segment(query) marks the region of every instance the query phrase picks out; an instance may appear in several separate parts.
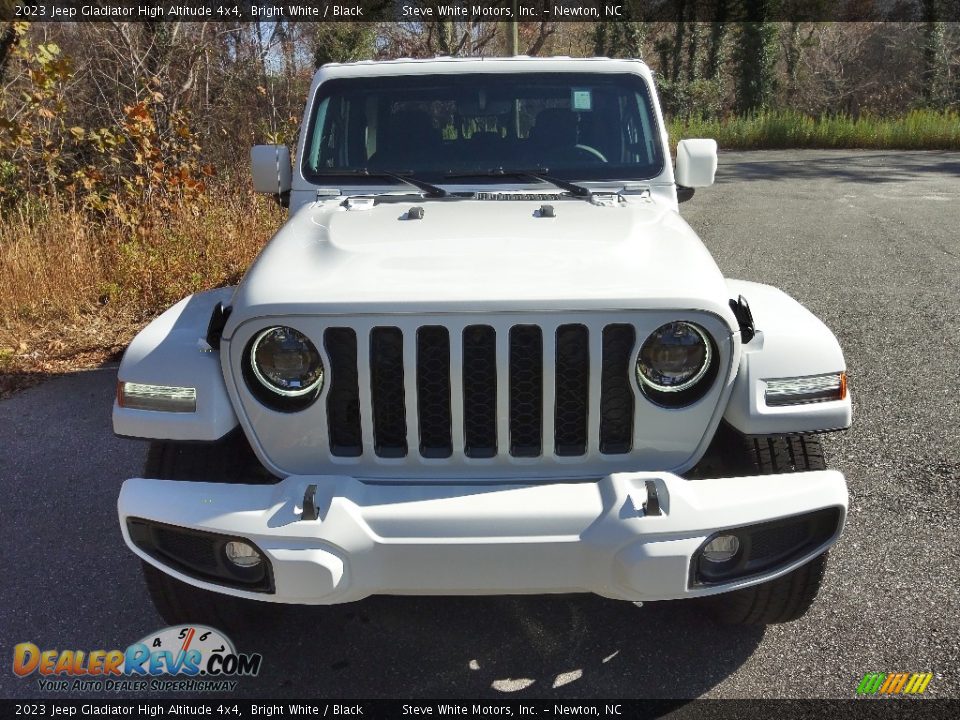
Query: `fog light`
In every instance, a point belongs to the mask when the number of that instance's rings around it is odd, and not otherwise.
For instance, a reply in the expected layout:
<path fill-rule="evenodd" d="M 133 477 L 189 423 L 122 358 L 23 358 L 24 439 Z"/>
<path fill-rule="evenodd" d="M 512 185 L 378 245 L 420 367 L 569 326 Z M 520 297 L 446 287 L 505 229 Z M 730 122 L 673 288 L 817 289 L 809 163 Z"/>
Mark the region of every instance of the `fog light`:
<path fill-rule="evenodd" d="M 719 563 L 725 562 L 733 558 L 740 548 L 740 543 L 738 538 L 734 535 L 719 535 L 709 542 L 704 548 L 702 554 L 703 559 L 710 562 Z"/>
<path fill-rule="evenodd" d="M 261 563 L 261 558 L 258 552 L 250 545 L 244 542 L 238 541 L 231 541 L 225 544 L 225 553 L 229 561 L 239 567 L 246 568 L 250 568 L 255 567 Z"/>

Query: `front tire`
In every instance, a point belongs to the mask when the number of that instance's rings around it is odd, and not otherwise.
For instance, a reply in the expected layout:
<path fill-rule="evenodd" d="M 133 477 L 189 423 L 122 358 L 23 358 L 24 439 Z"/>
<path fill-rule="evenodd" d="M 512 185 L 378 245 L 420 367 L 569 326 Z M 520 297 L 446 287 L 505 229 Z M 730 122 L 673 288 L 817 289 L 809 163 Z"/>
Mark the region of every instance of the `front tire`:
<path fill-rule="evenodd" d="M 804 616 L 816 598 L 821 586 L 829 553 L 825 551 L 798 568 L 776 579 L 746 588 L 700 599 L 702 606 L 716 621 L 726 624 L 749 625 L 764 625 L 791 622 Z M 826 469 L 825 455 L 818 435 L 806 435 L 754 438 L 746 438 L 727 427 L 720 439 L 722 461 L 732 475 L 763 475 Z"/>
<path fill-rule="evenodd" d="M 270 625 L 276 610 L 271 603 L 259 602 L 201 589 L 178 580 L 147 562 L 142 562 L 142 571 L 148 594 L 156 610 L 169 626 L 192 623 L 207 625 L 228 633 L 241 633 L 255 627 Z M 196 443 L 159 441 L 151 442 L 143 475 L 148 478 L 191 481 L 247 483 L 254 484 L 271 482 L 275 480 L 258 461 L 242 432 L 236 431 L 222 440 L 211 443 Z"/>
<path fill-rule="evenodd" d="M 212 442 L 156 441 L 150 442 L 144 473 L 145 478 L 225 483 L 262 484 L 278 481 L 261 464 L 243 433 L 238 428 L 220 440 Z"/>
<path fill-rule="evenodd" d="M 247 632 L 254 628 L 269 625 L 274 608 L 262 603 L 201 589 L 176 579 L 143 560 L 142 571 L 149 596 L 157 612 L 168 625 L 197 624 L 206 625 L 230 634 L 239 634 Z"/>
<path fill-rule="evenodd" d="M 804 616 L 811 606 L 819 591 L 826 568 L 828 552 L 824 552 L 798 568 L 776 579 L 743 589 L 704 598 L 706 607 L 714 619 L 724 624 L 739 625 L 764 625 L 791 622 Z"/>

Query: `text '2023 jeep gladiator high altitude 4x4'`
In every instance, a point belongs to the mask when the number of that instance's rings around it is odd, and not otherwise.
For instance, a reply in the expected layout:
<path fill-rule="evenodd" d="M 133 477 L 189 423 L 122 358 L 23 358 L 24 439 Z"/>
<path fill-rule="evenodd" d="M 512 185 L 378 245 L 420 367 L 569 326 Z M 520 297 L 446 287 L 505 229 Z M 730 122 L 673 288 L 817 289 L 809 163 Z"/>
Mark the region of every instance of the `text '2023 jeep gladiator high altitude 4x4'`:
<path fill-rule="evenodd" d="M 713 183 L 717 159 L 713 140 L 681 141 L 674 170 L 651 71 L 640 61 L 509 58 L 374 62 L 324 66 L 313 79 L 294 165 L 284 146 L 257 146 L 251 152 L 255 187 L 289 204 L 290 216 L 238 285 L 187 297 L 143 329 L 123 356 L 113 419 L 117 434 L 152 440 L 144 476 L 125 481 L 117 504 L 124 540 L 142 562 L 151 597 L 166 620 L 232 625 L 260 602 L 338 604 L 377 594 L 593 593 L 630 602 L 695 598 L 727 622 L 768 623 L 799 618 L 817 595 L 828 549 L 842 532 L 848 502 L 844 476 L 825 467 L 817 433 L 846 428 L 852 419 L 842 351 L 832 333 L 799 303 L 771 286 L 725 279 L 701 241 L 678 214 L 678 197 Z"/>

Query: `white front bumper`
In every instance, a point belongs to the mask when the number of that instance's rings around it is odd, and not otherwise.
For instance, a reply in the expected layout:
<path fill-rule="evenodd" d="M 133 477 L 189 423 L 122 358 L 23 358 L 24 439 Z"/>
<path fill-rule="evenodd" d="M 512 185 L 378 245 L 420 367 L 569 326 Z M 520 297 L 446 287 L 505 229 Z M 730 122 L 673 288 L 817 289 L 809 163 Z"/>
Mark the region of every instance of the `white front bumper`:
<path fill-rule="evenodd" d="M 332 604 L 357 600 L 372 594 L 486 594 L 587 592 L 628 600 L 665 600 L 722 592 L 772 579 L 806 562 L 837 540 L 846 514 L 847 492 L 844 476 L 835 470 L 789 474 L 690 481 L 668 473 L 618 473 L 596 481 L 540 484 L 370 483 L 348 477 L 292 476 L 274 485 L 239 485 L 134 478 L 124 482 L 117 505 L 126 544 L 140 557 L 187 583 L 219 592 L 266 601 L 311 604 Z M 763 575 L 718 586 L 690 586 L 691 557 L 709 535 L 721 530 L 798 515 L 830 507 L 841 509 L 841 521 L 834 536 L 804 556 Z M 272 567 L 275 593 L 255 593 L 196 580 L 164 565 L 134 546 L 126 526 L 129 517 L 250 539 L 267 555 Z M 299 519 L 305 490 L 315 483 L 319 520 Z M 647 479 L 656 482 L 662 514 L 644 515 Z"/>

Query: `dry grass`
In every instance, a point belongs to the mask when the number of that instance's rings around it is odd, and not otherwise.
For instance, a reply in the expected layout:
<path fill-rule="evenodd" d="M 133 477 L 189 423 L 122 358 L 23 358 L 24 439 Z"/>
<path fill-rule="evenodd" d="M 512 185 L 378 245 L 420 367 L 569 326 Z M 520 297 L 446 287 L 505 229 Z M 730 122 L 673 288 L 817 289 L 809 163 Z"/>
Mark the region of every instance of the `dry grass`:
<path fill-rule="evenodd" d="M 146 216 L 132 228 L 110 220 L 94 220 L 79 210 L 51 202 L 37 203 L 0 215 L 0 396 L 41 379 L 46 374 L 99 364 L 117 354 L 144 323 L 187 294 L 237 281 L 262 246 L 283 221 L 283 212 L 268 200 L 246 193 L 215 193 L 196 207 L 177 206 Z"/>
<path fill-rule="evenodd" d="M 198 207 L 178 205 L 161 210 L 145 208 L 146 218 L 130 227 L 111 219 L 97 219 L 61 203 L 34 199 L 13 211 L 4 209 L 0 218 L 0 397 L 53 373 L 95 365 L 118 354 L 145 322 L 187 294 L 237 281 L 261 247 L 283 221 L 283 213 L 273 203 L 250 192 L 222 191 L 210 193 Z M 669 125 L 673 146 L 679 137 L 714 137 L 722 148 L 788 148 L 803 147 L 960 149 L 960 114 L 919 110 L 898 118 L 834 116 L 815 119 L 789 110 L 721 119 L 676 119 Z"/>
<path fill-rule="evenodd" d="M 683 137 L 715 138 L 722 149 L 829 148 L 854 149 L 960 150 L 960 113 L 919 109 L 897 117 L 884 118 L 866 115 L 857 118 L 841 115 L 814 118 L 792 110 L 770 111 L 749 115 L 717 119 L 683 118 L 674 119 L 669 126 L 672 147 Z"/>

